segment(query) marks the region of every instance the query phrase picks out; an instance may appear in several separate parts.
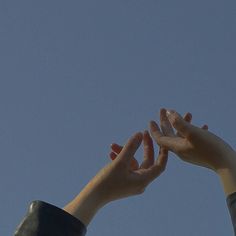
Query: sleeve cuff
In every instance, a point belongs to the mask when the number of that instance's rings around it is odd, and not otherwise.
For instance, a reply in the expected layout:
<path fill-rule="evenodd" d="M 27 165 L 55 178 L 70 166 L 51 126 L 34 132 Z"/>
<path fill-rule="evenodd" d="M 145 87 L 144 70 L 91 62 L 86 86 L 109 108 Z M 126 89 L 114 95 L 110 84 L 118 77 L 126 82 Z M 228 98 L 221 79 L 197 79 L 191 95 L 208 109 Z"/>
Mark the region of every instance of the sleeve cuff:
<path fill-rule="evenodd" d="M 33 201 L 30 206 L 26 216 L 18 227 L 15 233 L 15 236 L 62 236 L 68 235 L 69 236 L 84 236 L 87 230 L 84 224 L 79 220 L 65 211 L 55 206 L 45 202 L 39 201 Z"/>
<path fill-rule="evenodd" d="M 231 218 L 235 234 L 236 234 L 236 192 L 231 194 L 227 197 L 227 200 L 226 198 L 227 203 Z"/>

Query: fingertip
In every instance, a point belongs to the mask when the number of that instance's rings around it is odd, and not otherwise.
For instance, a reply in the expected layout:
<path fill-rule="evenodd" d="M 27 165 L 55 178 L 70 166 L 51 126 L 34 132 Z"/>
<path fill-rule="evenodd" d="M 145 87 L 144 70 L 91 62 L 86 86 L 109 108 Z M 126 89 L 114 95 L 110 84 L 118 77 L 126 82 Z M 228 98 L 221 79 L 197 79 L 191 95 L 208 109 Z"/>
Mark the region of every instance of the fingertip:
<path fill-rule="evenodd" d="M 131 137 L 129 140 L 129 143 L 133 143 L 134 145 L 138 147 L 139 146 L 141 145 L 143 138 L 143 133 L 142 132 L 138 132 L 136 133 L 132 136 Z"/>
<path fill-rule="evenodd" d="M 166 116 L 166 114 L 167 110 L 165 108 L 161 108 L 160 111 L 160 115 L 161 117 Z"/>
<path fill-rule="evenodd" d="M 137 135 L 142 138 L 143 134 L 142 132 L 138 132 Z"/>
<path fill-rule="evenodd" d="M 159 130 L 158 127 L 157 123 L 155 121 L 151 120 L 149 123 L 149 126 L 151 130 L 156 131 L 154 130 Z"/>
<path fill-rule="evenodd" d="M 143 132 L 143 134 L 147 134 L 148 132 L 149 131 L 145 129 Z"/>
<path fill-rule="evenodd" d="M 143 137 L 148 137 L 149 135 L 150 137 L 149 132 L 148 130 L 144 130 L 143 133 Z"/>
<path fill-rule="evenodd" d="M 137 141 L 142 139 L 143 137 L 143 133 L 142 132 L 138 132 L 133 136 Z"/>
<path fill-rule="evenodd" d="M 176 111 L 172 109 L 166 109 L 166 113 L 168 117 L 170 114 L 170 116 L 176 113 Z"/>
<path fill-rule="evenodd" d="M 110 147 L 113 151 L 118 152 L 120 151 L 120 149 L 119 145 L 115 144 L 117 143 L 112 143 L 110 146 Z"/>
<path fill-rule="evenodd" d="M 175 129 L 176 127 L 175 125 L 179 126 L 178 125 L 178 124 L 184 122 L 182 121 L 186 122 L 185 121 L 180 114 L 173 110 L 167 110 L 166 114 L 168 119 L 170 122 L 174 127 Z"/>
<path fill-rule="evenodd" d="M 174 114 L 175 116 L 175 111 L 173 110 L 167 109 L 166 112 L 166 116 L 171 123 L 173 120 Z"/>
<path fill-rule="evenodd" d="M 130 161 L 135 154 L 135 153 L 140 146 L 142 142 L 143 138 L 143 136 L 142 132 L 137 132 L 132 136 L 130 137 L 122 150 L 120 154 L 121 156 L 121 160 L 126 160 Z"/>

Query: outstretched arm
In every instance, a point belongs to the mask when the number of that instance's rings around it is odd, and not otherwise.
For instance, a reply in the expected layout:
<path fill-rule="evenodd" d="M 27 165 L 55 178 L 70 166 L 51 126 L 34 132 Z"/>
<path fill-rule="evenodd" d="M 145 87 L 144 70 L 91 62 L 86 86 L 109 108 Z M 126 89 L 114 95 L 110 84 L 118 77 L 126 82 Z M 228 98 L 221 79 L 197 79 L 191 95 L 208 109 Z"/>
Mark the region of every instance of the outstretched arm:
<path fill-rule="evenodd" d="M 170 150 L 176 154 L 184 161 L 211 169 L 220 177 L 224 190 L 225 194 L 227 197 L 227 202 L 233 225 L 235 234 L 236 236 L 236 153 L 226 142 L 214 134 L 208 131 L 206 124 L 201 128 L 199 128 L 190 124 L 191 120 L 191 115 L 189 112 L 183 119 L 176 111 L 162 109 L 160 113 L 160 128 L 155 121 L 150 121 L 150 129 L 153 137 L 159 145 Z"/>
<path fill-rule="evenodd" d="M 209 168 L 215 172 L 221 179 L 226 196 L 236 191 L 236 153 L 230 146 L 230 145 L 214 134 L 208 131 L 205 126 L 201 128 L 195 126 L 186 121 L 187 119 L 191 120 L 191 113 L 187 114 L 185 119 L 181 117 L 178 113 L 172 110 L 168 110 L 162 109 L 160 113 L 160 129 L 155 121 L 150 121 L 150 128 L 152 136 L 159 145 L 167 148 L 178 155 L 182 160 L 193 164 Z"/>
<path fill-rule="evenodd" d="M 154 154 L 151 138 L 148 133 L 137 133 L 127 141 L 124 147 L 114 159 L 114 160 L 102 169 L 87 185 L 78 196 L 63 209 L 82 221 L 87 226 L 98 210 L 106 204 L 112 201 L 134 195 L 143 193 L 147 185 L 163 172 L 165 168 L 167 160 L 167 151 L 163 150 L 155 163 L 153 156 Z M 139 167 L 138 163 L 134 161 L 134 155 L 141 144 L 143 139 L 144 143 L 144 163 Z"/>
<path fill-rule="evenodd" d="M 26 216 L 18 227 L 15 233 L 15 236 L 34 236 L 69 235 L 84 236 L 86 233 L 86 227 L 90 222 L 98 210 L 106 204 L 114 200 L 142 193 L 148 184 L 152 181 L 164 171 L 167 160 L 167 153 L 164 149 L 160 153 L 157 161 L 154 161 L 154 152 L 151 138 L 148 133 L 143 134 L 141 133 L 137 133 L 127 141 L 126 145 L 119 152 L 111 163 L 106 166 L 92 179 L 78 195 L 78 196 L 66 205 L 63 210 L 52 205 L 41 201 L 35 201 L 31 204 Z M 138 162 L 134 160 L 134 154 L 143 141 L 144 145 L 144 159 L 143 164 L 139 167 Z"/>

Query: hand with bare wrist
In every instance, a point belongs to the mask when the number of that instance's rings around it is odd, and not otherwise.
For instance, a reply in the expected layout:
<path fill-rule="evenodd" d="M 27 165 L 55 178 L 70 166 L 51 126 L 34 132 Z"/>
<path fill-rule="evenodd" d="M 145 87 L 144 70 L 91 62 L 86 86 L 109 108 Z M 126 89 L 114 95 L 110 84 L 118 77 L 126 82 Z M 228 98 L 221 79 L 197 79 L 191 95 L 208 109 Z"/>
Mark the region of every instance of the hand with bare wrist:
<path fill-rule="evenodd" d="M 152 140 L 148 132 L 146 130 L 144 134 L 138 133 L 131 137 L 127 142 L 124 147 L 120 147 L 116 144 L 112 144 L 112 151 L 110 155 L 113 161 L 103 168 L 98 173 L 85 187 L 76 198 L 63 208 L 66 211 L 78 218 L 86 225 L 88 224 L 99 209 L 106 204 L 112 201 L 130 196 L 143 193 L 148 184 L 151 182 L 163 172 L 166 166 L 168 153 L 164 148 L 161 149 L 157 161 L 154 160 L 154 152 Z M 143 140 L 144 148 L 144 161 L 140 166 L 134 157 L 135 153 L 140 146 Z"/>
<path fill-rule="evenodd" d="M 151 137 L 148 131 L 144 131 L 144 133 L 137 133 L 130 138 L 123 147 L 114 142 L 111 146 L 110 157 L 112 161 L 99 171 L 77 196 L 64 207 L 64 211 L 57 207 L 41 201 L 35 201 L 31 204 L 28 212 L 26 216 L 15 232 L 15 236 L 30 235 L 52 235 L 51 232 L 62 235 L 78 235 L 85 236 L 87 227 L 99 209 L 108 203 L 113 201 L 119 199 L 143 193 L 146 187 L 164 171 L 166 167 L 168 156 L 168 151 L 172 151 L 184 161 L 213 170 L 220 177 L 227 199 L 227 203 L 236 236 L 236 152 L 223 140 L 214 134 L 208 131 L 208 126 L 205 125 L 200 128 L 191 124 L 192 115 L 188 112 L 183 118 L 176 112 L 172 110 L 161 109 L 160 114 L 160 128 L 155 121 L 150 121 L 150 127 Z M 143 142 L 143 160 L 140 166 L 135 156 L 136 152 Z M 159 154 L 156 161 L 154 155 L 153 138 L 159 146 Z"/>
<path fill-rule="evenodd" d="M 192 117 L 190 113 L 188 113 L 182 118 L 176 111 L 161 109 L 160 114 L 160 128 L 155 121 L 150 121 L 150 129 L 152 136 L 159 146 L 164 147 L 173 152 L 177 155 L 184 161 L 197 165 L 208 168 L 216 172 L 219 176 L 223 184 L 224 189 L 226 196 L 236 191 L 236 153 L 230 146 L 230 145 L 214 134 L 208 131 L 207 124 L 200 128 L 195 126 L 190 123 Z"/>

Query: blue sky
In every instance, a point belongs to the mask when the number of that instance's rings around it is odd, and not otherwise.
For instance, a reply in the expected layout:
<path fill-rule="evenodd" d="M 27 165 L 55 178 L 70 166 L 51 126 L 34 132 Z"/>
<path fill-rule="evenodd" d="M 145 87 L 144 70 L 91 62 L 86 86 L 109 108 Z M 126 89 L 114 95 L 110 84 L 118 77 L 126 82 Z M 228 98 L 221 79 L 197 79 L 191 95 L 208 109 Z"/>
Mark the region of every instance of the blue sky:
<path fill-rule="evenodd" d="M 94 1 L 9 1 L 1 0 L 0 5 L 0 146 L 1 163 L 0 168 L 0 203 L 1 235 L 11 235 L 25 213 L 30 202 L 36 199 L 43 200 L 62 207 L 75 196 L 96 172 L 110 161 L 108 157 L 110 143 L 115 142 L 123 144 L 134 132 L 146 129 L 149 120 L 158 118 L 158 112 L 161 107 L 174 108 L 182 114 L 191 110 L 196 125 L 208 124 L 210 129 L 235 147 L 235 136 L 236 45 L 236 2 L 232 0 L 178 0 L 143 1 L 139 0 L 117 1 L 108 0 Z M 234 235 L 222 188 L 217 176 L 207 170 L 184 163 L 171 154 L 166 172 L 149 186 L 143 195 L 111 203 L 101 210 L 88 228 L 88 235 L 134 235 L 138 236 L 209 235 Z"/>

